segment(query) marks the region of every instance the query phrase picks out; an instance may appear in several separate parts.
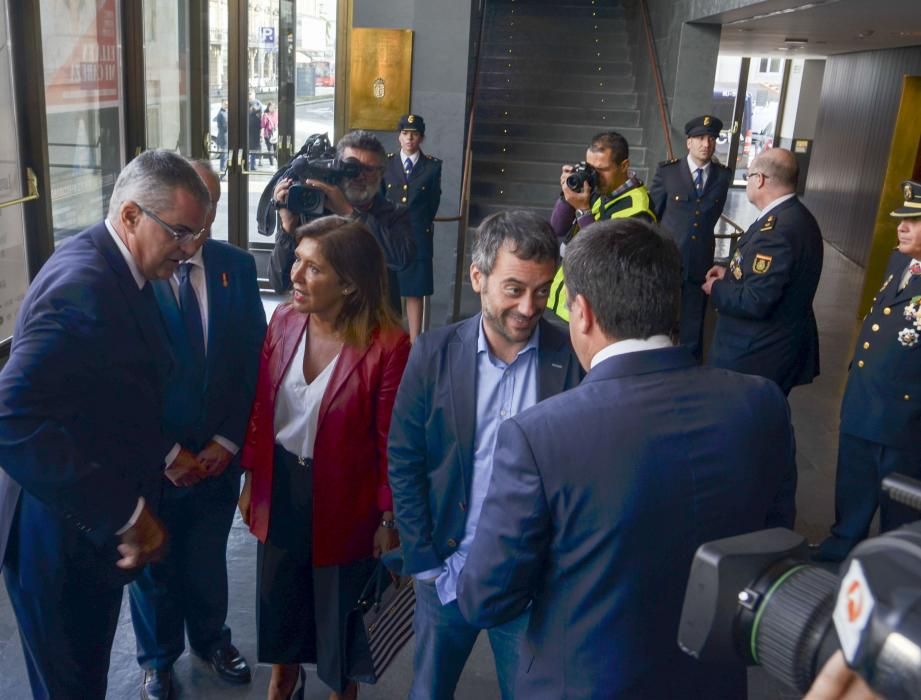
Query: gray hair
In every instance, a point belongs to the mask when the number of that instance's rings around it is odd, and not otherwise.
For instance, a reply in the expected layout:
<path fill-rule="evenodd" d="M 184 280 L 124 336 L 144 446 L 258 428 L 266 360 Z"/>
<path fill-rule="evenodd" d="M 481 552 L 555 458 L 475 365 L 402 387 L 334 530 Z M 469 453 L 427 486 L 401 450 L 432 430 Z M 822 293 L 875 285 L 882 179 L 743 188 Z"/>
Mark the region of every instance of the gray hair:
<path fill-rule="evenodd" d="M 508 244 L 510 251 L 520 260 L 552 261 L 559 264 L 559 243 L 548 221 L 522 209 L 495 213 L 484 219 L 475 232 L 472 254 L 472 264 L 483 274 L 488 275 L 492 272 L 499 250 L 504 244 Z"/>
<path fill-rule="evenodd" d="M 115 184 L 109 204 L 108 217 L 112 220 L 116 219 L 124 202 L 132 201 L 156 213 L 170 209 L 174 204 L 175 189 L 183 189 L 196 200 L 206 211 L 210 211 L 211 203 L 209 191 L 199 175 L 185 157 L 173 151 L 162 149 L 144 151 L 129 162 L 121 172 Z"/>
<path fill-rule="evenodd" d="M 363 130 L 355 130 L 344 135 L 338 142 L 336 146 L 337 153 L 341 156 L 346 148 L 369 151 L 375 153 L 379 158 L 381 165 L 387 162 L 387 153 L 384 147 L 376 136 L 370 132 Z"/>
<path fill-rule="evenodd" d="M 768 178 L 774 180 L 774 184 L 783 189 L 795 190 L 797 185 L 799 172 L 798 164 L 795 157 L 791 151 L 781 148 L 772 148 L 762 152 L 752 164 L 753 168 L 757 167 Z"/>

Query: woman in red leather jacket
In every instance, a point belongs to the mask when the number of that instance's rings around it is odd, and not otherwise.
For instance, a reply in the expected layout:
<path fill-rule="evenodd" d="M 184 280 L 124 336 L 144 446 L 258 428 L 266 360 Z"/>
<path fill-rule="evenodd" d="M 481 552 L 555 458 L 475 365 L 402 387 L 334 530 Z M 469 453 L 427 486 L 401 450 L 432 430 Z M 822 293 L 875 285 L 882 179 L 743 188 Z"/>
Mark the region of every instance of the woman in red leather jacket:
<path fill-rule="evenodd" d="M 319 678 L 332 689 L 331 699 L 357 697 L 358 684 L 347 679 L 344 654 L 345 619 L 373 570 L 376 556 L 398 545 L 387 473 L 386 446 L 394 398 L 407 360 L 410 344 L 388 304 L 386 267 L 379 245 L 363 224 L 331 215 L 298 228 L 296 258 L 291 274 L 293 289 L 291 301 L 278 307 L 271 320 L 263 346 L 256 394 L 242 456 L 245 480 L 240 499 L 241 515 L 259 541 L 257 562 L 258 660 L 274 664 L 268 697 L 273 700 L 303 693 L 303 663 L 317 663 Z"/>

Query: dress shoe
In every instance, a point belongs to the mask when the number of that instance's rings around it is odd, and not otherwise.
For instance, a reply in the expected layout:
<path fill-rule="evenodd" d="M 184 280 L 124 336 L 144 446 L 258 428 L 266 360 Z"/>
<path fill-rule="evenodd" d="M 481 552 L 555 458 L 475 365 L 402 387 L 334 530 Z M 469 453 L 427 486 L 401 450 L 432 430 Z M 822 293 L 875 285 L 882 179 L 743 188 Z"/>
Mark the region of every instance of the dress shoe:
<path fill-rule="evenodd" d="M 143 681 L 140 693 L 141 700 L 170 700 L 173 696 L 173 687 L 171 674 L 171 670 L 145 669 Z"/>
<path fill-rule="evenodd" d="M 246 660 L 231 643 L 223 647 L 217 649 L 208 655 L 201 655 L 204 660 L 208 662 L 217 675 L 224 680 L 236 684 L 245 684 L 251 682 L 251 671 Z"/>

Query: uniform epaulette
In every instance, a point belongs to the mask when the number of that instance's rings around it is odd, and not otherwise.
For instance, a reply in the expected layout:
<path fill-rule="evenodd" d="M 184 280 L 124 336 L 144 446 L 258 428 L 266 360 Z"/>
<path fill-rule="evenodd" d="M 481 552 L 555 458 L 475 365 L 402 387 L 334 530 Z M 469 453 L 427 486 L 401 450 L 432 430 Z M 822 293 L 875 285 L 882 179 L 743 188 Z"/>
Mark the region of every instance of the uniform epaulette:
<path fill-rule="evenodd" d="M 429 161 L 430 160 L 437 162 L 440 162 L 440 159 L 436 157 L 426 154 L 425 158 L 426 157 Z"/>
<path fill-rule="evenodd" d="M 673 159 L 661 161 L 658 165 L 661 167 L 667 166 L 676 163 L 680 162 L 682 159 L 678 158 L 673 158 Z"/>

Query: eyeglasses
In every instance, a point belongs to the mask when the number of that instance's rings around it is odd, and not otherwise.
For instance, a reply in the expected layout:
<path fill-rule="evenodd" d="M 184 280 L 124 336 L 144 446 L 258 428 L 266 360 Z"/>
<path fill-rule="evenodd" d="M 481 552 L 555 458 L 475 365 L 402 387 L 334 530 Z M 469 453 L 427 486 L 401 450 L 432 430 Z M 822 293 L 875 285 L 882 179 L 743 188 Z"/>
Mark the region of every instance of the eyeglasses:
<path fill-rule="evenodd" d="M 183 230 L 177 230 L 162 220 L 153 212 L 138 204 L 138 208 L 146 215 L 153 219 L 158 225 L 171 235 L 174 241 L 181 245 L 188 242 L 197 240 L 203 236 L 207 230 L 207 226 L 196 232 L 192 232 L 187 229 Z"/>
<path fill-rule="evenodd" d="M 371 175 L 377 173 L 381 173 L 385 170 L 385 166 L 375 166 L 359 163 L 360 168 L 362 173 L 367 175 Z"/>
<path fill-rule="evenodd" d="M 742 179 L 746 182 L 750 177 L 760 175 L 764 179 L 770 179 L 772 176 L 767 175 L 762 172 L 756 171 L 750 171 L 743 174 Z"/>

